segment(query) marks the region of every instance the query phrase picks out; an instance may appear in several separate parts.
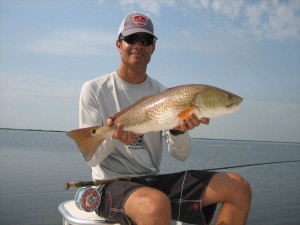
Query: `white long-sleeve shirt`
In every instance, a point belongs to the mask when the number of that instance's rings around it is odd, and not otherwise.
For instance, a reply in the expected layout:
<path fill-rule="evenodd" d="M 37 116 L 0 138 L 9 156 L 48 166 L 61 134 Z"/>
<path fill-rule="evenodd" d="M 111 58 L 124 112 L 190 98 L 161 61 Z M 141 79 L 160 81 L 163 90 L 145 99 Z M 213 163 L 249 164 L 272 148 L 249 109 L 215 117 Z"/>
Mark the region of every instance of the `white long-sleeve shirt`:
<path fill-rule="evenodd" d="M 162 139 L 164 138 L 167 143 L 169 153 L 176 158 L 183 161 L 189 156 L 192 146 L 191 138 L 188 131 L 181 135 L 175 136 L 171 135 L 167 130 L 163 132 L 150 132 L 139 137 L 130 145 L 126 145 L 113 138 L 108 138 L 103 142 L 89 162 L 92 168 L 92 173 L 93 179 L 101 179 L 118 176 L 137 175 L 147 175 L 159 173 L 159 169 L 162 155 Z M 82 128 L 91 126 L 104 125 L 107 118 L 136 102 L 136 101 L 145 96 L 159 93 L 166 89 L 163 85 L 148 76 L 146 80 L 140 84 L 132 84 L 124 81 L 119 77 L 116 71 L 106 75 L 87 82 L 82 87 L 80 98 L 80 127 Z"/>

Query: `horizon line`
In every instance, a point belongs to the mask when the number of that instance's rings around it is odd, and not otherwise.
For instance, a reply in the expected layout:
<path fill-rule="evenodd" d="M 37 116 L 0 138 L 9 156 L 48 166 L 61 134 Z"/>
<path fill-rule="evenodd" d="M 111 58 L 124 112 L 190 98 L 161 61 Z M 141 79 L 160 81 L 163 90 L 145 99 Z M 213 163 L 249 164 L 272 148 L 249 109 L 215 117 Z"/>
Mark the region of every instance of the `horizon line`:
<path fill-rule="evenodd" d="M 278 143 L 283 143 L 296 144 L 300 144 L 300 142 L 284 141 L 279 141 L 261 140 L 255 140 L 237 139 L 231 139 L 213 138 L 208 138 L 203 137 L 199 138 L 191 138 L 194 139 L 210 140 L 214 140 L 231 141 L 237 141 L 254 142 L 261 142 Z M 33 131 L 44 132 L 53 132 L 62 133 L 66 133 L 69 131 L 57 130 L 53 130 L 37 129 L 33 129 L 27 128 L 29 129 L 21 128 L 1 128 L 0 126 L 0 130 L 11 130 L 26 131 L 35 132 Z"/>

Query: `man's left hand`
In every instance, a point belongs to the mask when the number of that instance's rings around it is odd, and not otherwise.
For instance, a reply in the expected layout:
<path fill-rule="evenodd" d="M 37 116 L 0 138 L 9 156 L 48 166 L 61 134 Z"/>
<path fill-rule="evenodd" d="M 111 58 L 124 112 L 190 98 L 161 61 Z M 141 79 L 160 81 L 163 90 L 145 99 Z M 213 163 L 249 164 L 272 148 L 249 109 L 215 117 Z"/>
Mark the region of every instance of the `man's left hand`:
<path fill-rule="evenodd" d="M 193 114 L 187 118 L 180 120 L 178 126 L 175 127 L 174 130 L 185 131 L 191 130 L 200 125 L 200 124 L 204 124 L 208 125 L 209 123 L 209 118 L 204 118 L 198 119 L 195 114 Z"/>

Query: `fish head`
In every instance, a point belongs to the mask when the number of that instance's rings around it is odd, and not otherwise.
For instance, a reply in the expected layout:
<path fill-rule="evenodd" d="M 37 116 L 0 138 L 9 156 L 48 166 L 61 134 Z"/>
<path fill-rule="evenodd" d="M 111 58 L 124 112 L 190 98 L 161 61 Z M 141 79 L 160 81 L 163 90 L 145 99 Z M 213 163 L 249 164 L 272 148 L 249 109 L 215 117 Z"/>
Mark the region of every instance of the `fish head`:
<path fill-rule="evenodd" d="M 239 96 L 230 92 L 214 87 L 210 86 L 206 86 L 206 87 L 197 93 L 195 97 L 195 104 L 200 112 L 201 116 L 201 117 L 212 118 L 216 117 L 235 112 L 236 111 L 240 108 L 240 104 L 242 103 L 243 99 Z"/>

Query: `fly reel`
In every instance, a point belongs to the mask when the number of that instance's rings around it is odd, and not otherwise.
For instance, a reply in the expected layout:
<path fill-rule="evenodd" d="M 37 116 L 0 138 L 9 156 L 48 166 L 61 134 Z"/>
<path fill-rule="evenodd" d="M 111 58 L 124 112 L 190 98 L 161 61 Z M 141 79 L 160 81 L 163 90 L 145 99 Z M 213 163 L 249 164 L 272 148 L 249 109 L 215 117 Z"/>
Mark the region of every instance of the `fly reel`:
<path fill-rule="evenodd" d="M 76 192 L 75 197 L 75 203 L 78 208 L 84 211 L 89 212 L 95 211 L 98 206 L 100 205 L 101 199 L 101 195 L 99 191 L 95 188 L 89 187 L 82 187 Z"/>

